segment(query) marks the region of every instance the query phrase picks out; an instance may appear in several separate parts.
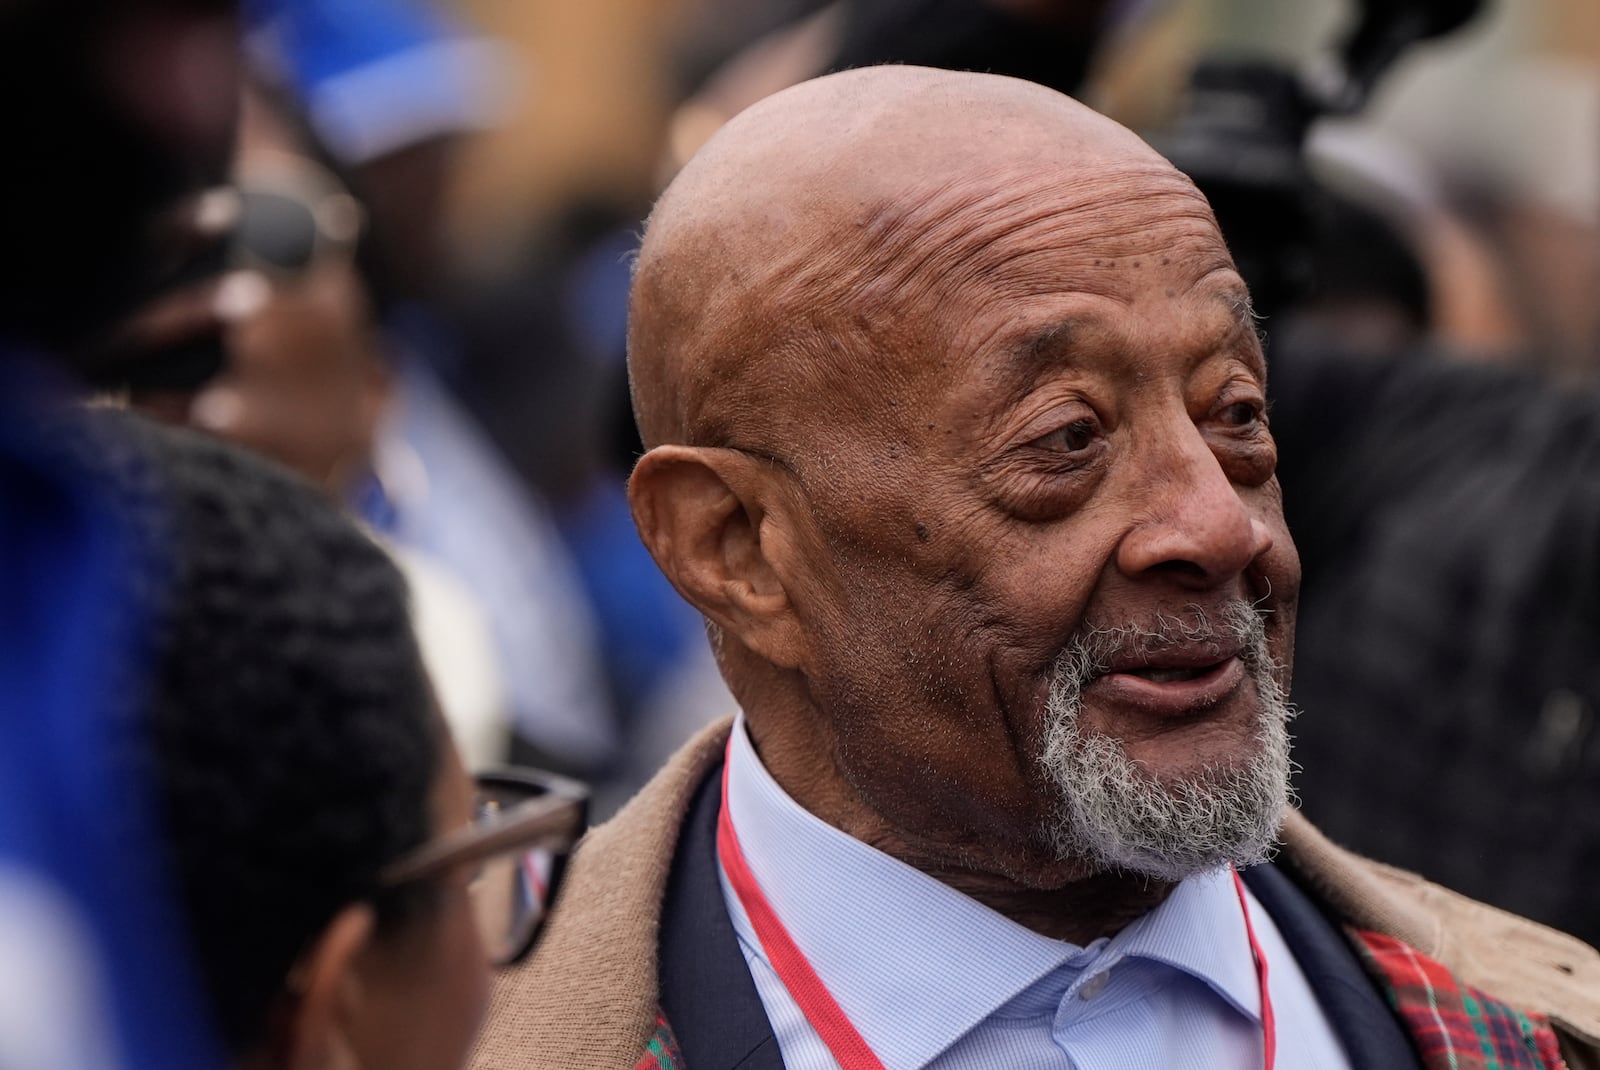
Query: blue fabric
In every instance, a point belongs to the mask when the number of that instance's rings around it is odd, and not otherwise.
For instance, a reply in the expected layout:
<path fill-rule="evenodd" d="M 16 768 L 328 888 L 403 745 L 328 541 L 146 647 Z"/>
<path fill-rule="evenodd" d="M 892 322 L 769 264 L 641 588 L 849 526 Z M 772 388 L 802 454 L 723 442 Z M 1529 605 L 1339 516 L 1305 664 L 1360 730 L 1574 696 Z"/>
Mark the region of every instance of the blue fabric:
<path fill-rule="evenodd" d="M 590 609 L 562 540 L 542 502 L 527 493 L 508 464 L 421 359 L 401 359 L 397 366 L 395 415 L 380 431 L 376 456 L 381 480 L 363 487 L 352 504 L 365 520 L 403 546 L 423 554 L 450 572 L 472 594 L 490 623 L 514 727 L 522 738 L 577 769 L 599 770 L 614 758 L 619 739 L 601 673 Z"/>
<path fill-rule="evenodd" d="M 494 125 L 502 114 L 502 101 L 515 74 L 509 53 L 461 31 L 436 4 L 413 0 L 245 0 L 244 13 L 256 62 L 276 71 L 303 102 L 320 137 L 344 161 L 358 164 L 434 137 Z"/>
<path fill-rule="evenodd" d="M 1162 904 L 1115 935 L 1081 947 L 1044 937 L 810 815 L 782 791 L 757 758 L 740 721 L 733 727 L 728 806 L 752 873 L 802 953 L 887 1070 L 998 1068 L 1002 1070 L 1133 1070 L 1156 1066 L 1180 1070 L 1259 1066 L 1263 1059 L 1258 981 L 1233 878 L 1225 870 L 1183 881 Z M 1251 920 L 1270 966 L 1271 995 L 1278 1022 L 1278 1068 L 1347 1068 L 1342 1046 L 1267 911 L 1252 900 Z M 737 898 L 724 880 L 724 900 L 786 1065 L 793 1070 L 830 1070 L 837 1065 L 768 963 Z"/>
<path fill-rule="evenodd" d="M 143 620 L 126 586 L 137 553 L 118 521 L 113 498 L 62 439 L 74 434 L 73 420 L 46 370 L 0 354 L 0 674 L 0 870 L 30 876 L 83 935 L 91 960 L 73 995 L 86 1007 L 107 1007 L 122 1066 L 173 1069 L 218 1065 L 205 1029 L 174 903 L 164 887 L 150 785 L 126 782 L 126 769 L 114 761 L 120 733 L 140 730 L 131 700 L 139 666 L 133 663 Z M 61 1027 L 76 1028 L 70 1008 L 61 1007 Z"/>
<path fill-rule="evenodd" d="M 414 0 L 243 0 L 241 7 L 249 32 L 269 31 L 276 36 L 281 56 L 296 87 L 307 92 L 334 78 L 365 65 L 432 44 L 451 35 L 454 30 L 433 5 Z"/>
<path fill-rule="evenodd" d="M 582 499 L 559 516 L 558 521 L 593 609 L 608 673 L 617 688 L 621 707 L 636 711 L 665 680 L 705 643 L 704 619 L 673 589 L 641 541 L 627 500 L 622 478 L 599 481 L 590 487 Z"/>

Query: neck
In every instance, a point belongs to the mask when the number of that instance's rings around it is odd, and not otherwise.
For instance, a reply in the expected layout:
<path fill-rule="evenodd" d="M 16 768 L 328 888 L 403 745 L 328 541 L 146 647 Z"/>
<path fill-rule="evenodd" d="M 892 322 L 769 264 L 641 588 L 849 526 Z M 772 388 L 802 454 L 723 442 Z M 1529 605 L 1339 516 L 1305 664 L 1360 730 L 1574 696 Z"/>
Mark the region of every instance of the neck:
<path fill-rule="evenodd" d="M 1008 875 L 953 868 L 933 861 L 919 863 L 914 855 L 895 856 L 1019 924 L 1042 935 L 1082 946 L 1102 937 L 1110 937 L 1163 902 L 1175 885 L 1148 877 L 1117 872 L 1093 872 L 1050 888 L 1033 887 Z"/>
<path fill-rule="evenodd" d="M 1110 936 L 1159 905 L 1172 891 L 1174 884 L 1141 875 L 1096 870 L 1081 863 L 1043 855 L 1025 833 L 1012 837 L 974 838 L 954 830 L 950 837 L 910 834 L 855 791 L 833 762 L 833 740 L 819 738 L 811 731 L 817 727 L 792 718 L 778 723 L 802 728 L 798 733 L 761 731 L 751 724 L 752 740 L 763 765 L 787 794 L 810 813 L 849 835 L 921 871 L 1036 933 L 1082 946 L 1102 936 Z"/>

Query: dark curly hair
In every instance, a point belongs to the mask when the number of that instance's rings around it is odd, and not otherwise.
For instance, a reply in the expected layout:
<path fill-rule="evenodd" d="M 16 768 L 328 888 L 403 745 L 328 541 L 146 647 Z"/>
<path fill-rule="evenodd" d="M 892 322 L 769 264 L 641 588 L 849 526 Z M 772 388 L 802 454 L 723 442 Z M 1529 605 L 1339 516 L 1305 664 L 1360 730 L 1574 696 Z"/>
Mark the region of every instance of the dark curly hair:
<path fill-rule="evenodd" d="M 385 553 L 314 489 L 286 471 L 212 440 L 116 416 L 108 429 L 126 455 L 115 467 L 152 564 L 142 586 L 152 609 L 147 685 L 141 700 L 140 764 L 157 785 L 163 831 L 196 958 L 225 1044 L 237 1054 L 260 1040 L 271 1009 L 296 958 L 342 906 L 364 899 L 376 904 L 380 935 L 417 910 L 426 890 L 379 893 L 379 870 L 430 835 L 430 793 L 439 767 L 442 733 L 409 618 L 405 582 Z"/>

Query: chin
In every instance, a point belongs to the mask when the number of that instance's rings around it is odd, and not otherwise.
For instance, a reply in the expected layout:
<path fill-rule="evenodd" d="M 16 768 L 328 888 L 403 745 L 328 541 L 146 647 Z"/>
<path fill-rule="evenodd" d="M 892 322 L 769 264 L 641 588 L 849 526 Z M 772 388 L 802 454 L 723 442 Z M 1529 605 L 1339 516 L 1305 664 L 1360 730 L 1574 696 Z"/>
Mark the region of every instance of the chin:
<path fill-rule="evenodd" d="M 1132 750 L 1113 737 L 1097 732 L 1078 733 L 1075 725 L 1057 725 L 1041 759 L 1058 793 L 1058 805 L 1046 837 L 1057 859 L 1096 869 L 1136 873 L 1172 881 L 1229 865 L 1243 867 L 1265 860 L 1274 842 L 1289 800 L 1290 763 L 1287 708 L 1267 700 L 1252 703 L 1252 717 L 1216 721 L 1209 731 L 1174 731 Z"/>
<path fill-rule="evenodd" d="M 1149 779 L 1161 784 L 1202 783 L 1226 777 L 1257 762 L 1270 744 L 1262 738 L 1262 714 L 1253 696 L 1248 709 L 1235 716 L 1209 719 L 1181 726 L 1135 744 L 1118 743 L 1114 734 L 1109 737 L 1125 755 Z"/>

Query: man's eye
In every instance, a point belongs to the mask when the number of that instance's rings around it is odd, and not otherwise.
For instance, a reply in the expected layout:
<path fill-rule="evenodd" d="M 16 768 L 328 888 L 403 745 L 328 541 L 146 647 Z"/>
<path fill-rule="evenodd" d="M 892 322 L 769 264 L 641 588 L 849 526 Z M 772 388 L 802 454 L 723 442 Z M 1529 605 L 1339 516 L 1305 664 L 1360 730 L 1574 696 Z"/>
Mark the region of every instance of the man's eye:
<path fill-rule="evenodd" d="M 1079 452 L 1089 448 L 1095 440 L 1097 427 L 1094 420 L 1087 418 L 1074 421 L 1039 438 L 1033 444 L 1041 448 L 1068 453 Z"/>
<path fill-rule="evenodd" d="M 1241 401 L 1226 406 L 1222 412 L 1223 421 L 1232 427 L 1249 427 L 1263 420 L 1264 413 L 1260 405 L 1252 401 Z"/>

